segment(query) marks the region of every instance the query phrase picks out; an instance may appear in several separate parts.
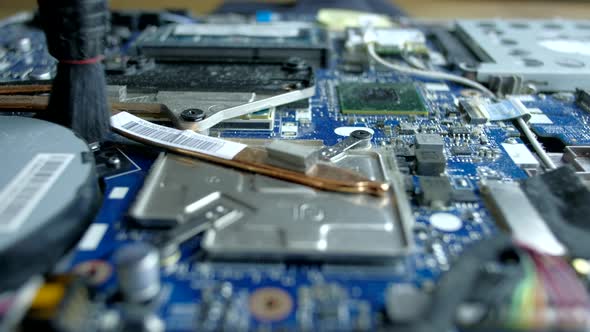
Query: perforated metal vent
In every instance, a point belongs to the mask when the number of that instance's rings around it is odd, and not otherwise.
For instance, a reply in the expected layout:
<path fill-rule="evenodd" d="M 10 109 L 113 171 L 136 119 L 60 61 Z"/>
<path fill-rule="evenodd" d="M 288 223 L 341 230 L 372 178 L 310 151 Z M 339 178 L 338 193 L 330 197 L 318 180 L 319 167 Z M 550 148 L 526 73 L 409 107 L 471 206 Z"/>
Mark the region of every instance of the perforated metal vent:
<path fill-rule="evenodd" d="M 477 71 L 477 80 L 487 83 L 495 78 L 515 78 L 523 86 L 532 85 L 539 91 L 572 91 L 577 87 L 590 88 L 590 21 L 572 20 L 556 20 L 461 20 L 456 23 L 457 33 L 483 61 Z"/>

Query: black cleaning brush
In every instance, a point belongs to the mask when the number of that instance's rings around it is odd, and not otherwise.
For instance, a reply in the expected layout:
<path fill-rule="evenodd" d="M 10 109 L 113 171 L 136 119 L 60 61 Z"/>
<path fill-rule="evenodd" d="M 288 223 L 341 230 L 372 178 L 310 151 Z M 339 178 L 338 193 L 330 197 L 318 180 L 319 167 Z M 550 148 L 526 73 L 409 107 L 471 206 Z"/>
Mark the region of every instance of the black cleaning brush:
<path fill-rule="evenodd" d="M 104 52 L 105 39 L 108 22 L 108 12 L 106 0 L 38 0 L 40 17 L 47 41 L 49 53 L 58 60 L 57 71 L 53 84 L 47 112 L 40 114 L 40 118 L 68 127 L 85 139 L 88 143 L 99 142 L 105 139 L 110 129 L 109 123 L 110 115 L 106 94 L 106 85 L 103 67 L 101 63 Z"/>

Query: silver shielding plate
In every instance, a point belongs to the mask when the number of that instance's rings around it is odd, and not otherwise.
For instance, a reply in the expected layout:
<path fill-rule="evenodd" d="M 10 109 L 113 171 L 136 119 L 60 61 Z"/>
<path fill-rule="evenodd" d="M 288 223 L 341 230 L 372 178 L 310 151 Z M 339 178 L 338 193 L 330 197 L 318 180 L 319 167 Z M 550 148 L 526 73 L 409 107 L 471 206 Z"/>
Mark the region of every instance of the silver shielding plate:
<path fill-rule="evenodd" d="M 517 76 L 523 82 L 522 86 L 533 85 L 539 91 L 573 91 L 577 88 L 590 88 L 590 20 L 567 20 L 561 19 L 541 20 L 519 19 L 487 19 L 483 20 L 460 20 L 456 22 L 456 28 L 458 35 L 475 53 L 483 61 L 477 69 L 477 80 L 487 83 L 493 77 Z"/>
<path fill-rule="evenodd" d="M 299 259 L 321 261 L 379 261 L 406 254 L 412 247 L 411 229 L 413 218 L 393 160 L 384 160 L 381 154 L 370 151 L 351 151 L 338 163 L 343 167 L 352 168 L 374 179 L 391 181 L 393 189 L 386 197 L 378 197 L 317 191 L 307 187 L 173 155 L 162 156 L 153 167 L 147 180 L 131 211 L 131 216 L 139 220 L 176 220 L 180 228 L 195 227 L 204 230 L 202 247 L 212 259 L 268 260 Z"/>

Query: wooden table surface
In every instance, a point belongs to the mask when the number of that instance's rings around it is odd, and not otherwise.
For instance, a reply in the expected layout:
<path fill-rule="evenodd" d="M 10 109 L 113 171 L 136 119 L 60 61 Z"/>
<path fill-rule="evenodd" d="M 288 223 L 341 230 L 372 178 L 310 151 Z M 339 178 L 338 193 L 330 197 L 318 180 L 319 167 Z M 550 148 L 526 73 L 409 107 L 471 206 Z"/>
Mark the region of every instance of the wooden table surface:
<path fill-rule="evenodd" d="M 516 1 L 512 0 L 495 0 L 491 1 L 475 0 L 392 0 L 411 15 L 417 17 L 442 18 L 467 17 L 561 17 L 590 19 L 590 0 L 555 0 L 551 1 L 527 0 Z M 195 13 L 206 13 L 211 11 L 223 1 L 217 0 L 110 0 L 111 8 L 126 9 L 139 8 L 152 9 L 165 7 L 170 8 L 189 8 Z M 23 10 L 30 10 L 36 6 L 36 0 L 0 0 L 0 18 Z M 269 0 L 275 2 L 288 2 L 293 0 Z M 346 2 L 355 0 L 342 0 Z"/>

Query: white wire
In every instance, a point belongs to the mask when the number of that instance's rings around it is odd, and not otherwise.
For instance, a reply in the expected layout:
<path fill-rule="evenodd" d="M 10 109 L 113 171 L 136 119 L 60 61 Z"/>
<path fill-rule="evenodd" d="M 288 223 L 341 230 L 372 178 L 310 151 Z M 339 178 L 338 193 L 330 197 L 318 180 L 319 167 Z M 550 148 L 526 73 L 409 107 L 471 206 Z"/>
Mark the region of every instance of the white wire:
<path fill-rule="evenodd" d="M 378 55 L 375 50 L 374 42 L 367 43 L 367 50 L 372 59 L 384 66 L 393 70 L 411 75 L 420 76 L 425 78 L 445 80 L 455 82 L 478 90 L 490 97 L 494 97 L 494 94 L 488 89 L 479 83 L 461 76 L 441 72 L 416 69 L 398 65 L 387 61 Z"/>
<path fill-rule="evenodd" d="M 558 168 L 556 166 L 540 144 L 537 140 L 534 134 L 531 130 L 528 125 L 522 118 L 518 118 L 517 121 L 518 124 L 531 144 L 533 148 L 537 154 L 541 159 L 547 168 L 552 169 Z"/>

